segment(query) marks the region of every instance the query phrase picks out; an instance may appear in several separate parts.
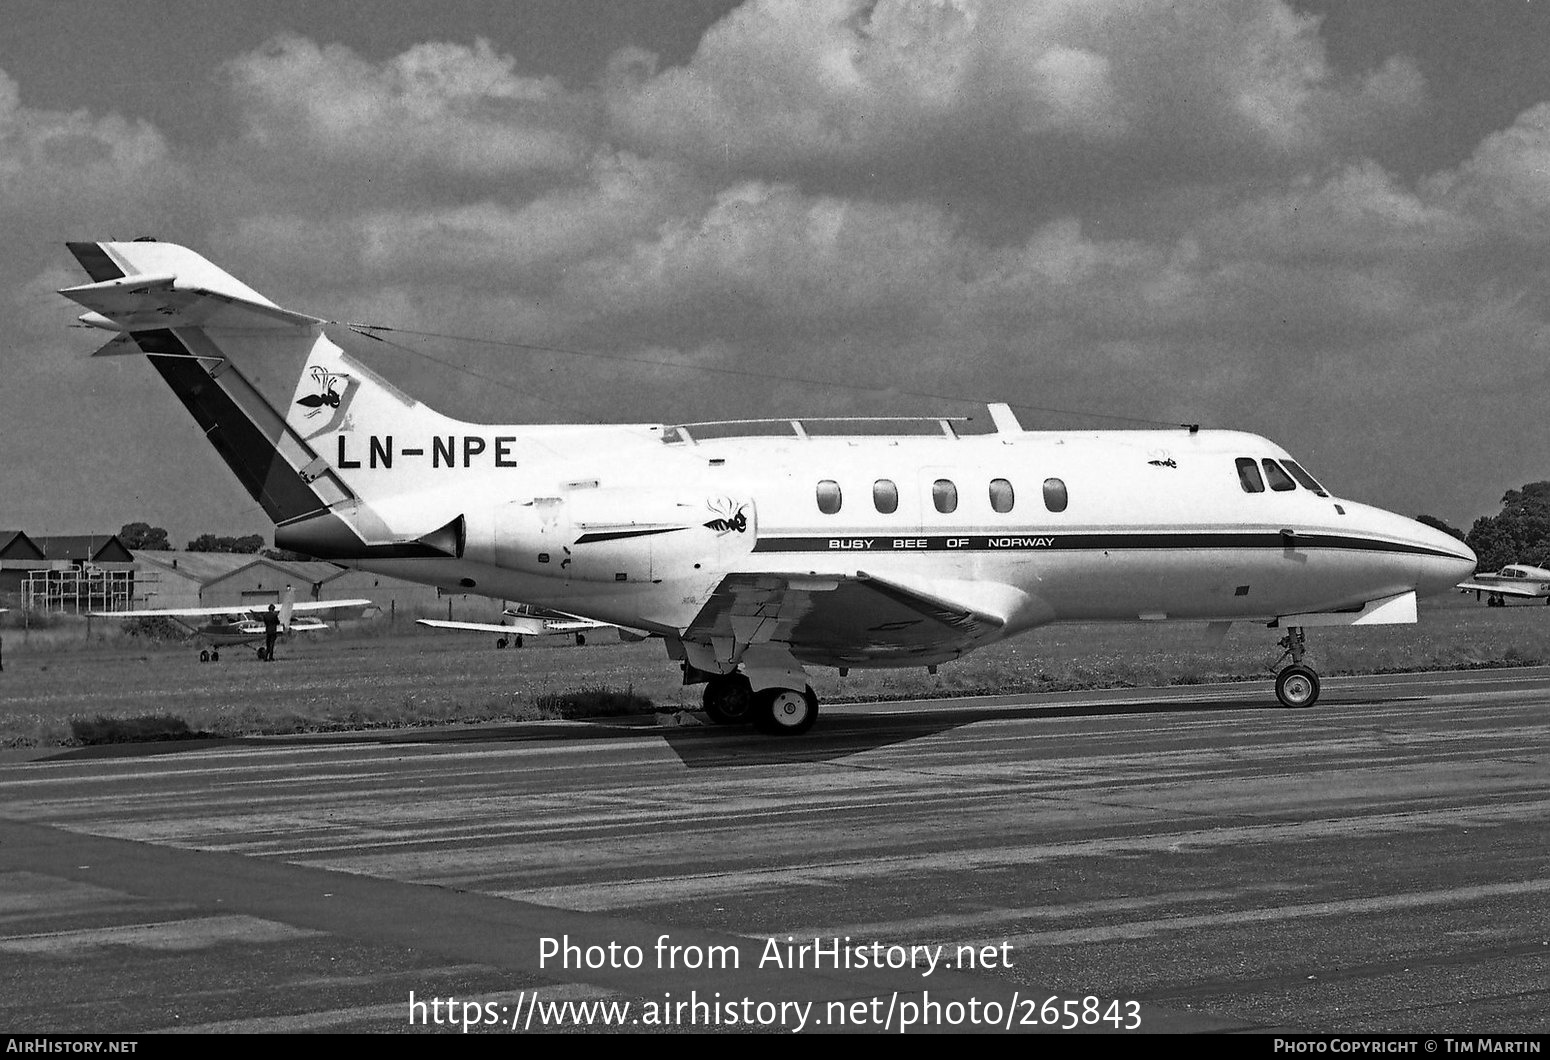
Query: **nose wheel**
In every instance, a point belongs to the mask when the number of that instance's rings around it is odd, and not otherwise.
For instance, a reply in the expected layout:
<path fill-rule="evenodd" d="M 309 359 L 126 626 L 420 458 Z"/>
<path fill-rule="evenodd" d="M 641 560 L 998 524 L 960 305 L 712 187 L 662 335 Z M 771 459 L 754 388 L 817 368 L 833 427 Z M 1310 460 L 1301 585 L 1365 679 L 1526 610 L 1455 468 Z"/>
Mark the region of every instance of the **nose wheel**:
<path fill-rule="evenodd" d="M 1278 673 L 1275 686 L 1277 696 L 1282 705 L 1291 708 L 1303 708 L 1312 706 L 1317 700 L 1321 688 L 1316 672 L 1305 666 L 1293 665 L 1287 667 Z"/>
<path fill-rule="evenodd" d="M 1302 627 L 1289 627 L 1285 638 L 1279 643 L 1285 649 L 1282 658 L 1290 657 L 1292 663 L 1277 673 L 1275 684 L 1276 696 L 1283 706 L 1290 708 L 1304 708 L 1314 706 L 1321 690 L 1318 674 L 1302 662 L 1306 649 Z"/>

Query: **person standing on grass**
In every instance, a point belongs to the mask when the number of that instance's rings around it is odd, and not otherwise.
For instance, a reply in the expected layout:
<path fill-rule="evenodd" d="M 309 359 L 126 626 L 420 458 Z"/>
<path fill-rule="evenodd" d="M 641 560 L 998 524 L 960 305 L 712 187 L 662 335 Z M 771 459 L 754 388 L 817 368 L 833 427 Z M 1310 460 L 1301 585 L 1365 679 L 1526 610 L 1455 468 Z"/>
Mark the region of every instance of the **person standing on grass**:
<path fill-rule="evenodd" d="M 265 629 L 265 648 L 264 657 L 265 661 L 274 661 L 274 647 L 279 631 L 279 617 L 274 604 L 270 604 L 267 611 L 262 616 Z"/>

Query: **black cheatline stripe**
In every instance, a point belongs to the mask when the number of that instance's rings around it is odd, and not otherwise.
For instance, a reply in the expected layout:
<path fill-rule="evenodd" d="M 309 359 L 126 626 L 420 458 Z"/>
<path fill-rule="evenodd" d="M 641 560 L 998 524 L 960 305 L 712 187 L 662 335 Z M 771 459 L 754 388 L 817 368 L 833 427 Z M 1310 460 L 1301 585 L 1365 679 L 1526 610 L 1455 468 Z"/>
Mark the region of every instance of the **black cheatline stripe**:
<path fill-rule="evenodd" d="M 941 535 L 882 533 L 852 533 L 821 536 L 761 537 L 755 545 L 754 552 L 909 552 L 932 551 L 965 552 L 1018 552 L 1117 550 L 1297 549 L 1326 548 L 1461 558 L 1452 553 L 1422 545 L 1335 534 L 1295 533 L 1290 540 L 1278 532 L 1111 533 L 1070 534 L 1026 532 L 1022 533 Z"/>
<path fill-rule="evenodd" d="M 67 242 L 66 245 L 93 281 L 98 283 L 124 277 L 125 273 L 113 262 L 96 242 Z"/>
<path fill-rule="evenodd" d="M 615 540 L 657 535 L 680 531 L 688 527 L 672 527 L 608 532 L 588 533 L 579 536 L 574 543 L 579 544 L 597 543 Z"/>
<path fill-rule="evenodd" d="M 134 337 L 146 354 L 163 354 L 148 358 L 205 433 L 210 442 L 273 522 L 280 523 L 325 508 L 320 498 L 278 452 L 273 441 L 259 429 L 170 330 L 136 332 Z"/>

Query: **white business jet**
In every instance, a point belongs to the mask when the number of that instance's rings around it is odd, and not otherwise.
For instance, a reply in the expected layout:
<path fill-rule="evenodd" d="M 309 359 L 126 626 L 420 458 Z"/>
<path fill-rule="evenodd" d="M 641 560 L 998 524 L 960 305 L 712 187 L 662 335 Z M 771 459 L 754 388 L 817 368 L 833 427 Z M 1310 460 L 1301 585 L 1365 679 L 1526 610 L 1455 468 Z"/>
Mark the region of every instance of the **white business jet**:
<path fill-rule="evenodd" d="M 798 420 L 702 425 L 481 425 L 452 420 L 398 391 L 329 338 L 326 320 L 281 308 L 186 247 L 152 241 L 69 244 L 93 282 L 60 292 L 89 310 L 80 321 L 116 333 L 100 353 L 144 353 L 276 526 L 276 546 L 451 590 L 525 602 L 661 637 L 714 720 L 790 735 L 808 730 L 819 712 L 807 667 L 936 667 L 998 640 L 1056 621 L 1253 621 L 1281 629 L 1288 663 L 1276 676 L 1276 694 L 1287 707 L 1313 704 L 1320 680 L 1304 661 L 1305 627 L 1416 621 L 1416 596 L 1449 588 L 1474 569 L 1474 554 L 1456 539 L 1408 518 L 1332 496 L 1281 448 L 1251 433 L 1195 429 L 1085 432 L 1025 432 L 1005 405 L 990 406 L 996 433 L 961 436 L 952 421 L 864 424 Z"/>

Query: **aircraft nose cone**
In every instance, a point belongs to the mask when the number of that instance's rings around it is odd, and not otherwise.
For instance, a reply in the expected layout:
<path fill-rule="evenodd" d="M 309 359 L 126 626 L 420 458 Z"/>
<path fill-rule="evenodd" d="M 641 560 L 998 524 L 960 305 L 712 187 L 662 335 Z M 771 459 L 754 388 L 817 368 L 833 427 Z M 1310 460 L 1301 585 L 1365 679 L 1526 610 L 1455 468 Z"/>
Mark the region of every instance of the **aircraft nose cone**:
<path fill-rule="evenodd" d="M 1448 589 L 1469 577 L 1477 567 L 1477 556 L 1466 544 L 1451 535 L 1417 523 L 1414 543 L 1427 551 L 1421 557 L 1417 578 L 1417 595 L 1427 595 Z"/>

